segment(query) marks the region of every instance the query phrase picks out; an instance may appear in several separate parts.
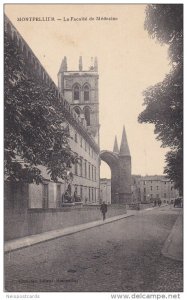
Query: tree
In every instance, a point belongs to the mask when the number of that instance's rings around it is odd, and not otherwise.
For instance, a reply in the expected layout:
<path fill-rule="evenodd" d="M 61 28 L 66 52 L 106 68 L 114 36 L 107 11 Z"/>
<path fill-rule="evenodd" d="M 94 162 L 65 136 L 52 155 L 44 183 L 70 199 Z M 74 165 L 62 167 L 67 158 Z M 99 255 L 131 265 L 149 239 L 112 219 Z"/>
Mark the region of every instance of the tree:
<path fill-rule="evenodd" d="M 6 180 L 15 181 L 21 181 L 31 183 L 36 182 L 37 184 L 43 181 L 40 165 L 46 167 L 51 179 L 56 182 L 58 178 L 65 179 L 70 168 L 77 158 L 70 148 L 69 143 L 70 136 L 68 124 L 65 121 L 62 104 L 57 99 L 55 95 L 55 88 L 44 83 L 33 69 L 33 67 L 28 61 L 17 45 L 13 42 L 9 35 L 5 33 L 4 50 L 5 56 L 4 71 L 5 77 L 4 81 L 5 93 L 5 111 L 4 115 L 5 119 L 4 145 L 5 151 L 5 174 Z"/>
<path fill-rule="evenodd" d="M 169 47 L 168 51 L 171 65 L 171 69 L 170 73 L 166 75 L 165 79 L 161 82 L 151 87 L 144 91 L 144 104 L 146 107 L 144 111 L 139 115 L 138 120 L 141 123 L 151 123 L 155 125 L 154 133 L 157 135 L 157 139 L 162 142 L 162 147 L 170 147 L 171 149 L 166 156 L 166 166 L 163 172 L 175 183 L 175 187 L 179 189 L 179 190 L 182 195 L 183 183 L 183 124 L 183 6 L 180 4 L 152 4 L 147 6 L 146 11 L 145 28 L 151 37 L 157 39 L 161 44 L 166 43 Z"/>

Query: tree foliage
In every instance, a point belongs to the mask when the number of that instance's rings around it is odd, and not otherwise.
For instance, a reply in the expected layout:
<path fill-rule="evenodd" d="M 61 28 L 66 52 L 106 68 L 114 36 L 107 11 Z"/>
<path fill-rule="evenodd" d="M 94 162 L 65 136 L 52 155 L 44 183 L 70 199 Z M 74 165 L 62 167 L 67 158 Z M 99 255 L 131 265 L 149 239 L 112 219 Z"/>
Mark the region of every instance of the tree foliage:
<path fill-rule="evenodd" d="M 151 37 L 157 39 L 161 44 L 166 43 L 169 47 L 168 52 L 171 65 L 171 70 L 169 74 L 167 74 L 163 82 L 158 83 L 144 91 L 144 100 L 145 110 L 139 115 L 138 119 L 140 123 L 151 123 L 155 125 L 155 129 L 154 131 L 157 136 L 157 139 L 162 142 L 162 147 L 170 147 L 171 151 L 166 154 L 166 166 L 164 171 L 171 180 L 174 181 L 176 187 L 182 192 L 183 176 L 182 178 L 183 152 L 183 73 L 183 6 L 180 4 L 151 4 L 147 6 L 146 11 L 145 28 Z"/>
<path fill-rule="evenodd" d="M 182 65 L 183 57 L 183 4 L 151 4 L 147 5 L 146 12 L 146 17 L 144 26 L 147 31 L 152 38 L 156 38 L 161 44 L 165 43 L 165 44 L 169 45 L 169 55 L 171 62 L 175 65 L 181 63 Z"/>
<path fill-rule="evenodd" d="M 70 148 L 69 143 L 70 136 L 68 127 L 65 121 L 62 105 L 55 96 L 55 91 L 53 86 L 49 86 L 42 81 L 24 55 L 10 37 L 5 32 L 4 51 L 5 55 L 4 70 L 5 77 L 4 81 L 5 93 L 5 111 L 4 115 L 5 119 L 5 130 L 4 134 L 5 140 L 4 144 L 5 152 L 5 175 L 7 180 L 16 181 L 22 181 L 30 183 L 34 182 L 38 183 L 42 181 L 42 175 L 39 166 L 45 166 L 52 180 L 56 181 L 60 178 L 65 179 L 68 171 L 77 158 Z"/>

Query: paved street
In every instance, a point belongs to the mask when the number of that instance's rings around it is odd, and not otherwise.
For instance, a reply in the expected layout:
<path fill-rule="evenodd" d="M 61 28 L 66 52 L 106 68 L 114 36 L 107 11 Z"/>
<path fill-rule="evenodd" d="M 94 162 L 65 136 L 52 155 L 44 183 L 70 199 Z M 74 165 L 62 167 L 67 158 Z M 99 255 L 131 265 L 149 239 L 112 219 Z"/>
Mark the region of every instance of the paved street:
<path fill-rule="evenodd" d="M 5 259 L 5 272 L 6 290 L 19 292 L 32 291 L 42 292 L 47 291 L 57 291 L 118 292 L 182 292 L 182 262 L 173 260 L 162 255 L 161 251 L 168 236 L 178 216 L 180 209 L 175 209 L 168 206 L 141 212 L 136 216 L 134 216 L 68 236 L 60 238 L 10 253 L 6 254 Z"/>

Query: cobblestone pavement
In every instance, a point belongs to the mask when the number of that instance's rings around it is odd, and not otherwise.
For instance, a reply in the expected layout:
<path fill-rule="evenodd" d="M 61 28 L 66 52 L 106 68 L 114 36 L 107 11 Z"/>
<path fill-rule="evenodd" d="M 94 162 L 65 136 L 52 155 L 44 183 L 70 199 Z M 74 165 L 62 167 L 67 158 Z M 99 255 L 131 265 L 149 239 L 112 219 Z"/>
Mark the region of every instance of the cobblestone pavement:
<path fill-rule="evenodd" d="M 7 291 L 22 292 L 68 291 L 97 292 L 182 292 L 183 270 L 182 262 L 174 261 L 161 255 L 161 250 L 177 218 L 179 211 L 168 207 L 151 210 L 153 211 L 141 212 L 135 216 L 81 232 L 72 235 L 36 245 L 31 247 L 10 253 L 5 256 L 5 288 Z"/>

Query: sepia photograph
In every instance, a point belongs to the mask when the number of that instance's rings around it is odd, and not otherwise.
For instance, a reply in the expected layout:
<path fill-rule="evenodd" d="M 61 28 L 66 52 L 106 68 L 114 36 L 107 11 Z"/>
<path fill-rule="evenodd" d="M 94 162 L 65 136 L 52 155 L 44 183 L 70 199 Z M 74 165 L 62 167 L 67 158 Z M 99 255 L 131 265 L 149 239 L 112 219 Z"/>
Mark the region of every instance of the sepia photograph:
<path fill-rule="evenodd" d="M 4 293 L 79 293 L 114 293 L 110 296 L 116 300 L 121 292 L 126 299 L 136 298 L 136 293 L 169 293 L 165 299 L 179 299 L 184 290 L 183 279 L 183 4 L 134 4 L 53 4 L 45 3 L 11 4 L 5 3 L 4 8 Z"/>

